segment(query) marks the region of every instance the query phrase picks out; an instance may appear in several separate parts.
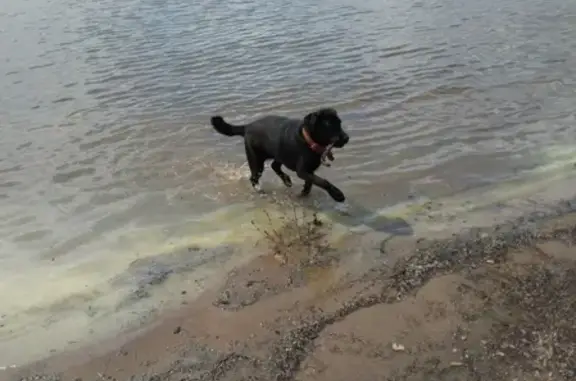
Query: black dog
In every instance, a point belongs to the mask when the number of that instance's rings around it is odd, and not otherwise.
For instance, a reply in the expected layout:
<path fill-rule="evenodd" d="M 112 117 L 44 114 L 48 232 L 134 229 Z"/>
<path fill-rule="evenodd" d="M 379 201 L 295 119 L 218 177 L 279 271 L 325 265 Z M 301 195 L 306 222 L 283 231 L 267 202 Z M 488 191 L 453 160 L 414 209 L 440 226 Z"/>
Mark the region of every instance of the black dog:
<path fill-rule="evenodd" d="M 343 202 L 345 197 L 342 191 L 328 181 L 314 174 L 326 156 L 333 159 L 330 151 L 332 147 L 341 148 L 348 143 L 349 137 L 342 128 L 340 119 L 335 109 L 325 108 L 309 114 L 302 120 L 292 119 L 279 116 L 266 116 L 243 126 L 227 124 L 221 116 L 215 116 L 211 118 L 211 123 L 215 130 L 226 136 L 244 136 L 246 154 L 251 173 L 250 181 L 255 190 L 260 190 L 259 181 L 263 172 L 265 160 L 273 159 L 271 167 L 287 187 L 292 187 L 292 182 L 289 176 L 281 170 L 282 165 L 297 173 L 298 177 L 305 181 L 301 196 L 306 196 L 310 193 L 312 185 L 324 188 L 336 202 Z"/>

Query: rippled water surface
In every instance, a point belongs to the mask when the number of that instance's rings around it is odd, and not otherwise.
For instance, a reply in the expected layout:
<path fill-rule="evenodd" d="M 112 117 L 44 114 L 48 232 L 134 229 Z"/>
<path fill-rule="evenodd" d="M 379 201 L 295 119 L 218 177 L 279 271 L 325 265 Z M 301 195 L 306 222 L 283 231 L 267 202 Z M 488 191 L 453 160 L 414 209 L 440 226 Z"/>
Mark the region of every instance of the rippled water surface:
<path fill-rule="evenodd" d="M 334 167 L 321 172 L 344 190 L 350 200 L 374 211 L 418 198 L 439 198 L 536 176 L 546 184 L 546 176 L 567 177 L 576 153 L 576 2 L 559 0 L 445 1 L 256 0 L 212 1 L 103 0 L 99 1 L 53 0 L 0 1 L 0 318 L 0 360 L 22 362 L 46 354 L 50 346 L 38 344 L 39 337 L 55 347 L 81 340 L 87 330 L 97 331 L 112 319 L 120 326 L 143 311 L 150 312 L 185 287 L 198 290 L 226 263 L 233 263 L 230 245 L 248 245 L 254 197 L 248 185 L 241 141 L 215 134 L 206 121 L 215 112 L 240 123 L 270 112 L 298 117 L 320 106 L 333 106 L 339 111 L 351 136 L 351 143 L 338 153 Z M 129 298 L 150 277 L 162 284 L 167 276 L 171 279 L 160 295 L 139 304 Z M 263 186 L 270 192 L 288 193 L 269 170 Z M 332 203 L 322 191 L 314 190 L 312 198 L 324 206 Z M 220 247 L 207 252 L 191 248 Z M 161 264 L 152 259 L 164 254 Z"/>

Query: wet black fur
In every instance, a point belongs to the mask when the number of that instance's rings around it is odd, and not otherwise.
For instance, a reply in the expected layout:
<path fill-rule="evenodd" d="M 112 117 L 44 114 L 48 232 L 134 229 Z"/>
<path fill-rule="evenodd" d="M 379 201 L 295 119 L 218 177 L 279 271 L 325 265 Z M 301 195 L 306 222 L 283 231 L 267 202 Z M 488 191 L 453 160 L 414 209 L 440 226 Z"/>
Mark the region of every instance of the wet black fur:
<path fill-rule="evenodd" d="M 343 202 L 345 197 L 342 191 L 325 179 L 314 174 L 321 163 L 321 154 L 313 151 L 306 142 L 302 134 L 302 128 L 306 128 L 311 138 L 319 145 L 326 146 L 333 143 L 334 147 L 341 148 L 348 143 L 349 137 L 343 129 L 341 121 L 336 111 L 330 108 L 324 108 L 309 114 L 302 120 L 278 116 L 266 116 L 244 125 L 232 125 L 228 123 L 220 116 L 211 117 L 211 123 L 215 130 L 226 136 L 244 136 L 246 154 L 251 173 L 250 180 L 253 187 L 259 191 L 259 181 L 263 173 L 265 160 L 273 159 L 271 167 L 287 187 L 292 187 L 291 178 L 282 171 L 282 165 L 295 172 L 304 182 L 304 186 L 300 196 L 306 196 L 310 193 L 312 184 L 322 188 L 337 202 Z"/>

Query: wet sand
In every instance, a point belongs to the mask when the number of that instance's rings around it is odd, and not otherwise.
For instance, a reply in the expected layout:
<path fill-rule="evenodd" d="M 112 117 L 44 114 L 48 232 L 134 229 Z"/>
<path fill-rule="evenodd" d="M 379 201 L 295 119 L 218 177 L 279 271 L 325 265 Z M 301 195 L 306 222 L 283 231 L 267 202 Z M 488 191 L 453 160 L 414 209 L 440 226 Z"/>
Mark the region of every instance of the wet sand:
<path fill-rule="evenodd" d="M 3 371 L 6 379 L 87 380 L 278 380 L 282 381 L 351 380 L 570 380 L 576 377 L 576 327 L 573 323 L 576 305 L 576 212 L 563 210 L 555 215 L 524 219 L 488 230 L 468 231 L 448 239 L 435 240 L 394 237 L 376 246 L 360 240 L 343 249 L 334 250 L 323 240 L 325 224 L 312 218 L 296 229 L 301 240 L 271 235 L 268 241 L 269 253 L 229 273 L 220 286 L 204 293 L 200 298 L 183 303 L 180 309 L 162 317 L 144 329 L 74 353 L 59 354 L 29 367 Z M 359 250 L 371 250 L 381 261 L 365 271 L 347 271 L 346 262 Z"/>

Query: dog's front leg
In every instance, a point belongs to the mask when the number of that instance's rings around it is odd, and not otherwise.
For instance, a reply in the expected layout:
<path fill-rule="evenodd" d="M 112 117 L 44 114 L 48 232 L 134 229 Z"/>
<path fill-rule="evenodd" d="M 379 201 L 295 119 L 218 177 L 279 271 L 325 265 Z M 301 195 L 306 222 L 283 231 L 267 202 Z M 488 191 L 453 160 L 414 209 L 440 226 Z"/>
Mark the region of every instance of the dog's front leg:
<path fill-rule="evenodd" d="M 305 181 L 304 189 L 301 194 L 305 196 L 309 193 L 312 184 L 317 186 L 325 190 L 335 201 L 340 202 L 345 202 L 345 197 L 342 191 L 325 179 L 318 176 L 312 173 L 306 172 L 303 168 L 299 168 L 297 172 L 298 177 Z"/>
<path fill-rule="evenodd" d="M 304 184 L 303 188 L 300 194 L 301 197 L 305 197 L 309 195 L 311 191 L 312 185 L 313 185 L 311 181 L 306 180 Z"/>

